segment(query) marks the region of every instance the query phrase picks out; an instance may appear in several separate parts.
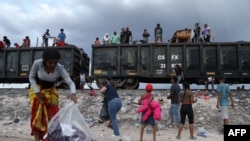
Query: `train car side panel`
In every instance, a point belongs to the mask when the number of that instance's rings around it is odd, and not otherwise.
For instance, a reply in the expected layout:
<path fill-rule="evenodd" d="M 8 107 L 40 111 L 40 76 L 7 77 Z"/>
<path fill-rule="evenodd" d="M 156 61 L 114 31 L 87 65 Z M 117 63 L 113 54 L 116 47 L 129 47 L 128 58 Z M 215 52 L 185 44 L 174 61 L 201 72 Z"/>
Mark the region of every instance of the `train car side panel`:
<path fill-rule="evenodd" d="M 168 59 L 169 57 L 168 72 L 166 72 L 172 76 L 173 75 L 175 75 L 174 69 L 175 65 L 179 65 L 180 66 L 184 69 L 185 68 L 184 65 L 185 67 L 184 60 L 184 46 L 182 45 L 172 45 L 174 46 L 169 46 L 169 50 L 168 57 Z"/>
<path fill-rule="evenodd" d="M 140 76 L 150 76 L 150 70 L 151 66 L 150 59 L 151 58 L 150 51 L 150 46 L 143 46 L 143 44 L 140 48 L 140 55 L 139 60 L 140 58 L 139 63 L 140 61 L 139 66 L 139 72 Z"/>
<path fill-rule="evenodd" d="M 5 64 L 5 56 L 4 58 L 5 52 L 1 51 L 0 52 L 0 61 L 1 59 L 0 64 L 0 79 L 3 79 L 5 74 L 4 71 L 5 73 L 5 66 L 4 68 Z"/>
<path fill-rule="evenodd" d="M 123 46 L 119 49 L 121 50 L 120 53 L 120 71 L 121 76 L 135 76 L 139 75 L 139 72 L 137 71 L 138 59 L 138 53 L 137 46 L 131 46 L 127 47 Z"/>
<path fill-rule="evenodd" d="M 19 54 L 18 58 L 19 62 L 17 63 L 19 63 L 18 67 L 19 65 L 18 71 L 19 69 L 18 73 L 18 77 L 28 78 L 27 77 L 29 76 L 29 72 L 31 68 L 33 62 L 32 61 L 32 56 L 31 51 L 27 50 L 17 50 L 18 54 Z"/>
<path fill-rule="evenodd" d="M 200 67 L 201 61 L 200 55 L 201 57 L 200 50 L 200 46 L 187 46 L 186 49 L 186 56 L 183 56 L 187 58 L 185 58 L 185 62 L 184 63 L 186 67 L 185 68 L 185 75 L 186 75 L 192 78 L 196 78 L 197 76 L 201 76 L 201 71 Z"/>
<path fill-rule="evenodd" d="M 237 73 L 239 72 L 238 59 L 238 50 L 236 45 L 220 45 L 219 54 L 220 57 L 219 62 L 220 70 L 220 74 L 223 74 L 225 77 L 230 78 L 234 78 L 240 75 Z"/>
<path fill-rule="evenodd" d="M 168 61 L 167 47 L 165 46 L 154 46 L 153 48 L 152 46 L 153 52 L 153 66 L 152 64 L 153 76 L 156 77 L 167 77 L 165 76 L 169 75 L 167 70 L 168 68 L 168 64 L 167 59 Z"/>
<path fill-rule="evenodd" d="M 95 48 L 92 55 L 92 58 L 96 58 L 92 60 L 92 74 L 96 76 L 105 77 L 112 77 L 117 76 L 118 72 L 118 47 L 105 47 L 101 48 Z"/>
<path fill-rule="evenodd" d="M 179 43 L 157 44 L 141 44 L 99 45 L 92 47 L 94 53 L 92 59 L 94 71 L 92 70 L 94 77 L 102 78 L 115 76 L 118 82 L 122 82 L 118 85 L 127 88 L 136 88 L 139 82 L 150 83 L 169 83 L 170 77 L 175 75 L 174 68 L 176 64 L 180 65 L 184 71 L 185 79 L 191 83 L 197 83 L 202 84 L 209 77 L 214 77 L 218 83 L 218 77 L 223 76 L 232 82 L 241 83 L 250 82 L 250 42 L 232 42 L 230 43 L 201 43 L 197 44 L 191 43 Z M 112 52 L 119 55 L 116 62 L 118 67 L 114 69 L 112 67 L 108 70 L 118 73 L 107 73 L 108 72 L 105 64 L 112 64 L 110 60 L 106 62 L 102 59 L 106 57 L 99 58 L 100 54 L 105 54 L 111 56 L 115 56 L 109 53 L 115 48 L 117 50 Z M 105 67 L 106 73 L 102 73 L 102 72 Z M 96 71 L 101 69 L 102 71 Z M 95 73 L 99 72 L 99 74 Z"/>
<path fill-rule="evenodd" d="M 202 61 L 201 72 L 201 76 L 203 76 L 203 78 L 207 78 L 206 77 L 218 75 L 218 60 L 217 49 L 217 45 L 203 45 L 202 48 L 202 58 L 203 56 Z"/>
<path fill-rule="evenodd" d="M 240 68 L 239 69 L 239 76 L 243 82 L 248 82 L 249 84 L 250 78 L 250 46 L 249 44 L 243 45 L 245 44 L 241 45 L 240 44 L 238 51 L 239 49 L 239 54 L 238 56 L 239 60 L 238 60 Z"/>

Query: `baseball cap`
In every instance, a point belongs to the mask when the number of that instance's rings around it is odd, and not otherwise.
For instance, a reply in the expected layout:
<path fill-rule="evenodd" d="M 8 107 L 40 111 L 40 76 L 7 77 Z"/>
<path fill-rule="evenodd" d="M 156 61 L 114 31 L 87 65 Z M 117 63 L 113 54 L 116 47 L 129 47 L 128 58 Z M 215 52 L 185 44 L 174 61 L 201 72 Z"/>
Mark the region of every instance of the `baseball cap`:
<path fill-rule="evenodd" d="M 148 83 L 146 86 L 146 88 L 145 88 L 147 92 L 151 92 L 153 89 L 153 88 L 152 84 Z"/>

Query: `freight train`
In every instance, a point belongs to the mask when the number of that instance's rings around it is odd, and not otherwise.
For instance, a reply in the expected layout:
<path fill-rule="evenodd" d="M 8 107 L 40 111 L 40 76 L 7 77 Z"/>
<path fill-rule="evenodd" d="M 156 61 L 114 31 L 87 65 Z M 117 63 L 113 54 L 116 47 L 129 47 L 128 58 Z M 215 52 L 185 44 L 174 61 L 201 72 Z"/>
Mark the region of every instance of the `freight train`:
<path fill-rule="evenodd" d="M 32 66 L 34 60 L 37 59 L 42 58 L 42 54 L 45 48 L 47 47 L 33 47 L 29 48 L 15 48 L 1 49 L 0 52 L 0 83 L 29 83 L 29 73 Z M 84 50 L 73 45 L 68 45 L 70 46 L 58 47 L 57 47 L 61 56 L 59 63 L 61 63 L 65 68 L 68 73 L 75 82 L 76 86 L 79 87 L 79 76 L 81 71 L 87 74 L 89 74 L 89 69 L 90 57 L 86 54 Z M 65 83 L 63 81 L 60 77 L 56 82 L 57 87 L 66 87 Z M 91 85 L 91 82 L 87 84 Z"/>
<path fill-rule="evenodd" d="M 216 43 L 200 43 L 196 44 L 192 43 L 183 43 L 141 44 L 121 44 L 115 45 L 111 44 L 105 45 L 92 45 L 91 65 L 91 69 L 89 68 L 90 60 L 89 56 L 81 49 L 75 46 L 58 47 L 61 57 L 60 63 L 64 65 L 69 74 L 75 82 L 78 88 L 79 80 L 79 73 L 82 71 L 87 74 L 91 74 L 90 81 L 87 83 L 89 87 L 92 85 L 93 80 L 95 80 L 98 87 L 101 87 L 106 81 L 110 77 L 117 82 L 118 87 L 130 89 L 138 89 L 140 82 L 149 83 L 170 83 L 170 78 L 175 75 L 174 66 L 177 64 L 181 66 L 185 75 L 185 79 L 191 83 L 204 84 L 204 80 L 210 77 L 214 77 L 216 81 L 218 77 L 223 76 L 226 78 L 227 82 L 234 83 L 250 83 L 250 42 L 218 42 Z M 30 48 L 22 48 L 18 49 L 14 48 L 0 50 L 0 83 L 29 83 L 28 77 L 30 69 L 34 60 L 42 57 L 43 50 L 47 47 L 32 47 Z M 66 86 L 61 79 L 58 79 L 57 86 Z"/>
<path fill-rule="evenodd" d="M 218 77 L 224 76 L 229 83 L 250 83 L 250 42 L 215 42 L 213 43 L 170 43 L 154 44 L 156 43 L 148 44 L 119 44 L 115 45 L 111 44 L 105 45 L 92 45 L 91 74 L 96 81 L 98 87 L 101 87 L 106 81 L 110 77 L 116 81 L 119 87 L 130 89 L 138 89 L 140 82 L 149 83 L 170 83 L 171 76 L 175 75 L 174 68 L 176 64 L 180 65 L 184 71 L 185 79 L 191 83 L 200 84 L 204 83 L 204 80 L 213 76 L 218 84 Z"/>

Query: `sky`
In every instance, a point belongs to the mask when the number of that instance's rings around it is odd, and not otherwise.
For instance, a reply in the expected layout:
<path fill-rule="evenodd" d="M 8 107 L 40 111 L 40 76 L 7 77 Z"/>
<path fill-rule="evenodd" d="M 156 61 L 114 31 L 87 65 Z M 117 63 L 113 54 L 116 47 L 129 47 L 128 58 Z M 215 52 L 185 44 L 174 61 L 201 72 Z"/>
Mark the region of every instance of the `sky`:
<path fill-rule="evenodd" d="M 219 42 L 250 41 L 250 19 L 249 15 L 250 11 L 250 0 L 164 0 L 1 0 L 0 3 L 1 10 L 0 15 L 0 40 L 6 35 L 11 41 L 13 47 L 15 43 L 22 44 L 22 39 L 26 36 L 30 37 L 32 47 L 41 46 L 42 42 L 42 34 L 49 28 L 51 36 L 57 36 L 62 27 L 66 34 L 66 42 L 75 45 L 80 48 L 83 48 L 88 55 L 91 56 L 91 44 L 93 44 L 96 37 L 98 37 L 102 40 L 105 33 L 112 35 L 114 31 L 120 32 L 122 27 L 129 27 L 133 35 L 133 40 L 138 40 L 142 39 L 143 29 L 147 28 L 151 35 L 148 42 L 154 41 L 154 29 L 159 22 L 163 30 L 163 42 L 167 42 L 171 38 L 175 31 L 187 28 L 193 29 L 196 22 L 200 23 L 201 28 L 206 22 L 212 31 L 212 41 Z M 52 44 L 52 38 L 49 43 Z"/>

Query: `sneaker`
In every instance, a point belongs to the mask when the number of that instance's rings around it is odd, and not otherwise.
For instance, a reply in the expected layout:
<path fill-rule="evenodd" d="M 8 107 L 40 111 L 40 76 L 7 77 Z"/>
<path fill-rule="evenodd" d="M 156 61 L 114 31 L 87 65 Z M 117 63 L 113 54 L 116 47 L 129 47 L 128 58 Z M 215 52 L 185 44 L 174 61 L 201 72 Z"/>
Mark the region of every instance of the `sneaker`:
<path fill-rule="evenodd" d="M 197 137 L 192 136 L 189 138 L 193 140 L 197 139 Z"/>
<path fill-rule="evenodd" d="M 181 139 L 181 136 L 176 136 L 176 139 Z"/>
<path fill-rule="evenodd" d="M 219 130 L 218 131 L 219 134 L 224 134 L 224 129 L 221 129 Z"/>
<path fill-rule="evenodd" d="M 171 128 L 175 125 L 173 123 L 169 123 L 168 126 L 170 128 Z"/>
<path fill-rule="evenodd" d="M 116 135 L 112 134 L 111 136 L 114 137 L 120 137 L 120 135 Z"/>

